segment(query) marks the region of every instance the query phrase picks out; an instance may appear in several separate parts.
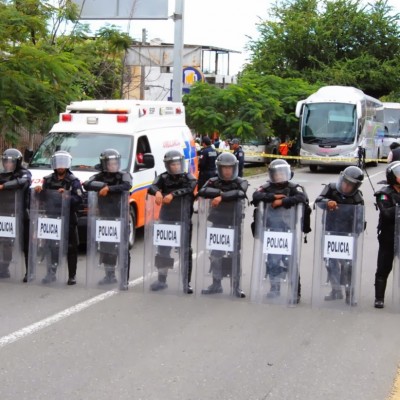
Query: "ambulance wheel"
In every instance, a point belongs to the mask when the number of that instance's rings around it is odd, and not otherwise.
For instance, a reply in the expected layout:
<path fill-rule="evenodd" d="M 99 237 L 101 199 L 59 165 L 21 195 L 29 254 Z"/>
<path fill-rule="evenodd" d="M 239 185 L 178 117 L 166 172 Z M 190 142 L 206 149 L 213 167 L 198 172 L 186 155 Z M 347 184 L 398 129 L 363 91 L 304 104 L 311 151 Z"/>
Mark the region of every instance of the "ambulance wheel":
<path fill-rule="evenodd" d="M 129 216 L 129 249 L 132 249 L 135 242 L 136 234 L 136 216 L 135 209 L 132 207 L 130 207 Z"/>

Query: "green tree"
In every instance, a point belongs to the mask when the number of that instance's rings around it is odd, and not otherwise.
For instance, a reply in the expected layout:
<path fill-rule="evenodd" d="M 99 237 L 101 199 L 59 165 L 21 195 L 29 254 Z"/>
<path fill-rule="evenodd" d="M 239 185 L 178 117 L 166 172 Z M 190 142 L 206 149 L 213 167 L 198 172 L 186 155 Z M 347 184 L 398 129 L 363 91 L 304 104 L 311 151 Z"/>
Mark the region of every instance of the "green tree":
<path fill-rule="evenodd" d="M 116 27 L 108 26 L 101 28 L 94 36 L 90 34 L 87 26 L 79 24 L 76 6 L 69 0 L 60 0 L 55 7 L 50 1 L 30 0 L 0 0 L 0 118 L 1 122 L 0 133 L 9 143 L 17 144 L 21 125 L 32 132 L 46 132 L 55 121 L 59 112 L 63 110 L 70 101 L 85 98 L 108 98 L 119 97 L 123 72 L 123 58 L 131 40 L 128 35 L 120 32 Z"/>
<path fill-rule="evenodd" d="M 259 24 L 260 39 L 249 41 L 248 47 L 252 54 L 248 69 L 263 74 L 272 74 L 282 77 L 301 78 L 311 83 L 353 85 L 376 97 L 381 96 L 400 86 L 400 36 L 399 15 L 394 13 L 386 0 L 378 0 L 366 6 L 359 0 L 284 0 L 277 2 L 272 9 L 270 18 Z"/>
<path fill-rule="evenodd" d="M 294 114 L 297 101 L 306 97 L 319 87 L 315 85 L 310 85 L 300 79 L 285 79 L 270 75 L 261 75 L 248 70 L 239 80 L 238 85 L 231 85 L 224 89 L 217 88 L 205 83 L 197 83 L 188 95 L 184 95 L 188 125 L 198 133 L 203 134 L 218 132 L 224 137 L 238 137 L 245 141 L 254 139 L 263 140 L 270 136 L 288 136 L 295 137 L 298 129 L 298 121 Z"/>

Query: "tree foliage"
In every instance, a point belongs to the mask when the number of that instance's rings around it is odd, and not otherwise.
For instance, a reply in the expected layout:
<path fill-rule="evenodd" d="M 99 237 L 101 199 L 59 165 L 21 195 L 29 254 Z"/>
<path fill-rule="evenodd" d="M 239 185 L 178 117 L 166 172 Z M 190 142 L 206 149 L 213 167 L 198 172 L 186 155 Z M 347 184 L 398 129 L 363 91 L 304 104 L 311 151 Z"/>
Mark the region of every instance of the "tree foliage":
<path fill-rule="evenodd" d="M 301 98 L 307 97 L 318 87 L 310 85 L 300 79 L 285 79 L 271 75 L 261 75 L 249 71 L 241 77 L 237 85 L 231 85 L 224 89 L 217 88 L 206 83 L 197 83 L 189 94 L 185 95 L 184 99 L 188 124 L 199 134 L 210 134 L 216 132 L 225 137 L 238 137 L 243 140 L 256 139 L 262 140 L 270 136 L 278 134 L 293 136 L 296 134 L 298 122 L 294 114 L 296 102 Z"/>
<path fill-rule="evenodd" d="M 102 27 L 94 36 L 90 35 L 88 27 L 77 22 L 77 8 L 70 0 L 62 0 L 56 5 L 49 1 L 31 0 L 0 0 L 0 117 L 1 123 L 0 132 L 10 143 L 17 143 L 19 127 L 45 132 L 70 101 L 85 98 L 110 98 L 119 96 L 122 76 L 122 59 L 131 41 L 128 35 L 121 33 L 115 26 Z"/>
<path fill-rule="evenodd" d="M 285 78 L 294 78 L 299 77 L 311 83 L 349 85 L 358 87 L 374 97 L 386 96 L 395 88 L 400 87 L 400 18 L 384 0 L 378 0 L 366 6 L 361 0 L 281 0 L 272 7 L 270 18 L 260 23 L 258 27 L 260 38 L 249 42 L 248 47 L 252 54 L 247 69 L 262 74 L 272 74 Z"/>

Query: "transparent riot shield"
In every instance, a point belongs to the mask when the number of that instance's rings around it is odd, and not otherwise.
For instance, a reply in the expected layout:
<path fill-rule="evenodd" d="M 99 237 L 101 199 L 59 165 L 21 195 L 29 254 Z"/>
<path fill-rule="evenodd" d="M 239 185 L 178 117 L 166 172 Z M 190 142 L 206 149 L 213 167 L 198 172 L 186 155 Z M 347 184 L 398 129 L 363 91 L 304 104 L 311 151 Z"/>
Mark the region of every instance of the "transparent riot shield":
<path fill-rule="evenodd" d="M 23 193 L 19 190 L 15 191 L 5 190 L 0 190 L 0 202 L 1 206 L 0 211 L 0 279 L 10 281 L 21 281 L 25 273 L 25 267 L 23 264 L 24 258 L 22 253 L 23 227 L 22 218 L 23 220 Z"/>
<path fill-rule="evenodd" d="M 240 200 L 229 202 L 221 202 L 217 207 L 213 207 L 211 199 L 199 198 L 198 203 L 197 257 L 196 280 L 195 289 L 196 295 L 213 297 L 228 296 L 241 297 L 241 262 L 242 236 L 243 229 L 244 209 L 245 205 L 244 200 Z"/>
<path fill-rule="evenodd" d="M 395 239 L 394 248 L 394 254 L 393 275 L 393 303 L 394 309 L 398 312 L 400 312 L 400 207 L 396 204 L 395 219 L 395 232 L 394 241 Z"/>
<path fill-rule="evenodd" d="M 251 286 L 251 302 L 287 305 L 296 305 L 300 298 L 299 275 L 299 268 L 302 236 L 301 227 L 304 206 L 300 205 L 287 209 L 283 207 L 274 208 L 269 204 L 261 202 L 256 209 Z"/>
<path fill-rule="evenodd" d="M 59 283 L 65 285 L 68 275 L 66 257 L 68 246 L 68 235 L 70 208 L 70 192 L 66 191 L 60 194 L 57 190 L 43 189 L 39 194 L 31 188 L 30 219 L 30 238 L 29 251 L 28 274 L 28 281 L 34 281 L 38 283 L 49 284 Z"/>
<path fill-rule="evenodd" d="M 364 222 L 364 206 L 357 205 L 338 204 L 337 210 L 328 210 L 326 202 L 316 203 L 315 224 L 314 263 L 312 293 L 312 306 L 317 307 L 345 309 L 357 305 L 360 296 Z"/>
<path fill-rule="evenodd" d="M 109 289 L 114 287 L 118 287 L 124 291 L 128 286 L 129 250 L 128 244 L 129 236 L 128 209 L 128 193 L 124 192 L 114 193 L 110 192 L 105 196 L 99 196 L 97 192 L 88 192 L 88 206 L 87 257 L 87 274 L 86 278 L 87 286 L 105 289 Z"/>
<path fill-rule="evenodd" d="M 187 293 L 190 280 L 192 260 L 191 241 L 191 233 L 192 229 L 191 222 L 191 199 L 187 196 L 174 198 L 170 204 L 156 205 L 154 196 L 147 195 L 146 204 L 145 238 L 144 261 L 144 286 L 145 292 L 171 293 Z"/>

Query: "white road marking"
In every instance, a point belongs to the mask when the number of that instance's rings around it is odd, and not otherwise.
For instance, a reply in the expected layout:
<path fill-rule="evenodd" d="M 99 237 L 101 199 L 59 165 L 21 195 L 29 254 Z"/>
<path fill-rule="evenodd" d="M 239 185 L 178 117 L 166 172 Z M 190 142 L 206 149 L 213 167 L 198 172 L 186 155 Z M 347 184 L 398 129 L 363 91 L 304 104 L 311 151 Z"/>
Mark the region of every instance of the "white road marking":
<path fill-rule="evenodd" d="M 119 289 L 113 289 L 75 305 L 51 316 L 23 328 L 0 338 L 0 349 L 16 341 L 28 336 L 54 324 L 61 320 L 83 311 L 85 309 L 90 307 L 119 293 Z M 133 287 L 143 282 L 143 277 L 141 277 L 129 282 L 129 287 Z"/>

